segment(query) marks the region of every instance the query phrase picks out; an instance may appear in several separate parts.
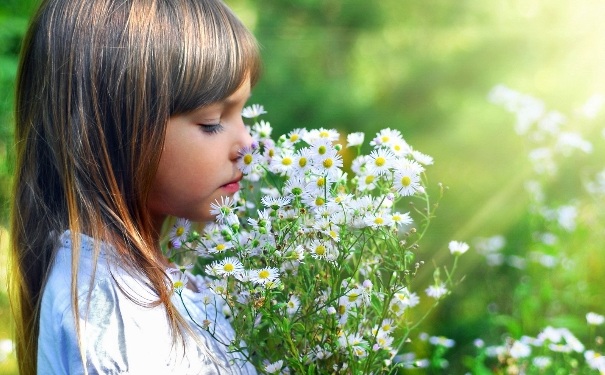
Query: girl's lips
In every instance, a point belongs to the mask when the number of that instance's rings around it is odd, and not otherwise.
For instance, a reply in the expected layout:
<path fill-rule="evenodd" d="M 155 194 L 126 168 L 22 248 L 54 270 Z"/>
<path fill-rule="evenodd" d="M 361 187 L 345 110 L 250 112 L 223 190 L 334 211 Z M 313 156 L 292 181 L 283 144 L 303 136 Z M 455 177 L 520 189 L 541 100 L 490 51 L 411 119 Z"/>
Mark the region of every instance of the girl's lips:
<path fill-rule="evenodd" d="M 230 193 L 234 193 L 238 191 L 239 191 L 239 180 L 235 180 L 237 181 L 233 181 L 222 186 L 222 189 L 225 190 Z"/>

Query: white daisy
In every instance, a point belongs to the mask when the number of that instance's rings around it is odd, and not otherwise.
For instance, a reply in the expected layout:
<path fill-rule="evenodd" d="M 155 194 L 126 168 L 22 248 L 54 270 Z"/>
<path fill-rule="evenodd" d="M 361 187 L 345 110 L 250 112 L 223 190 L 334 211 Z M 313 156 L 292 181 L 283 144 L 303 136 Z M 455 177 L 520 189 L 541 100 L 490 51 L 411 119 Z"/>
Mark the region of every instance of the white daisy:
<path fill-rule="evenodd" d="M 363 143 L 365 135 L 363 132 L 354 132 L 356 133 L 351 133 L 347 135 L 347 147 L 361 146 Z"/>
<path fill-rule="evenodd" d="M 250 278 L 253 283 L 260 285 L 266 285 L 277 280 L 279 277 L 279 272 L 277 268 L 271 267 L 267 267 L 263 268 L 257 269 L 250 271 Z"/>
<path fill-rule="evenodd" d="M 399 169 L 395 172 L 394 181 L 394 186 L 397 191 L 403 196 L 410 196 L 414 194 L 421 189 L 420 176 L 414 170 L 410 169 Z"/>
<path fill-rule="evenodd" d="M 239 157 L 237 165 L 239 170 L 241 170 L 243 174 L 248 174 L 253 171 L 253 167 L 257 164 L 259 156 L 258 152 L 258 148 L 253 146 L 248 146 L 250 147 L 246 147 L 239 151 Z"/>
<path fill-rule="evenodd" d="M 291 131 L 288 134 L 285 138 L 285 141 L 284 146 L 286 147 L 290 147 L 301 141 L 305 136 L 308 130 L 299 128 Z"/>
<path fill-rule="evenodd" d="M 387 146 L 391 144 L 394 140 L 403 139 L 400 132 L 397 130 L 393 130 L 389 128 L 385 128 L 387 129 L 382 129 L 370 143 L 371 146 L 379 146 L 383 145 Z"/>
<path fill-rule="evenodd" d="M 398 212 L 394 212 L 391 216 L 392 222 L 393 224 L 398 226 L 401 227 L 411 224 L 413 221 L 411 217 L 409 212 L 403 213 Z"/>
<path fill-rule="evenodd" d="M 253 105 L 248 106 L 243 109 L 241 115 L 246 118 L 255 118 L 267 113 L 262 105 L 257 104 L 253 104 Z"/>
<path fill-rule="evenodd" d="M 357 188 L 362 192 L 375 190 L 376 186 L 379 176 L 376 174 L 368 171 L 358 174 L 356 181 L 357 183 Z"/>
<path fill-rule="evenodd" d="M 170 241 L 174 248 L 181 248 L 182 243 L 186 242 L 189 232 L 191 225 L 191 223 L 188 219 L 178 218 L 172 228 L 169 235 Z"/>
<path fill-rule="evenodd" d="M 263 120 L 259 122 L 255 123 L 252 127 L 252 132 L 257 134 L 260 139 L 268 139 L 271 135 L 273 129 L 272 128 L 269 122 L 267 122 Z"/>
<path fill-rule="evenodd" d="M 280 372 L 283 366 L 283 360 L 278 360 L 278 361 L 266 365 L 265 367 L 265 371 L 269 374 L 275 374 Z"/>
<path fill-rule="evenodd" d="M 592 312 L 590 312 L 586 314 L 586 319 L 588 324 L 597 326 L 598 325 L 603 325 L 604 322 L 605 324 L 605 316 Z"/>
<path fill-rule="evenodd" d="M 271 159 L 270 165 L 270 170 L 274 173 L 284 175 L 288 175 L 293 169 L 295 164 L 295 158 L 292 150 L 288 149 L 280 149 L 278 153 Z"/>
<path fill-rule="evenodd" d="M 426 290 L 427 295 L 433 298 L 438 299 L 439 299 L 444 296 L 449 292 L 443 283 L 439 283 L 439 284 L 429 286 Z"/>
<path fill-rule="evenodd" d="M 222 260 L 213 262 L 213 267 L 216 271 L 218 276 L 236 276 L 240 274 L 244 271 L 244 267 L 240 260 L 234 257 L 228 257 Z"/>
<path fill-rule="evenodd" d="M 295 314 L 298 310 L 300 306 L 300 300 L 297 296 L 293 295 L 292 295 L 286 304 L 286 312 L 291 316 Z"/>
<path fill-rule="evenodd" d="M 331 253 L 335 250 L 333 246 L 329 242 L 317 240 L 315 239 L 310 242 L 306 247 L 308 251 L 313 258 L 320 259 L 328 259 Z"/>
<path fill-rule="evenodd" d="M 432 165 L 433 163 L 433 158 L 430 156 L 415 150 L 412 150 L 411 153 L 412 156 L 415 160 L 424 165 Z"/>
<path fill-rule="evenodd" d="M 312 129 L 308 131 L 304 138 L 307 143 L 311 144 L 319 140 L 323 140 L 331 142 L 339 140 L 339 132 L 334 129 L 330 129 L 320 128 L 318 129 Z"/>
<path fill-rule="evenodd" d="M 389 214 L 385 212 L 378 211 L 374 213 L 366 215 L 364 220 L 367 225 L 374 228 L 392 225 L 392 219 Z"/>
<path fill-rule="evenodd" d="M 463 254 L 469 249 L 469 245 L 468 244 L 464 242 L 454 241 L 450 241 L 448 247 L 452 255 L 459 255 Z"/>
<path fill-rule="evenodd" d="M 366 166 L 369 172 L 380 175 L 385 174 L 389 172 L 393 161 L 395 159 L 395 155 L 389 150 L 384 148 L 380 148 L 372 151 L 370 155 L 370 159 Z"/>
<path fill-rule="evenodd" d="M 220 196 L 220 203 L 217 199 L 214 203 L 211 203 L 211 207 L 210 214 L 215 216 L 217 223 L 223 223 L 226 218 L 231 214 L 234 213 L 234 208 L 236 201 L 232 198 L 228 196 Z"/>

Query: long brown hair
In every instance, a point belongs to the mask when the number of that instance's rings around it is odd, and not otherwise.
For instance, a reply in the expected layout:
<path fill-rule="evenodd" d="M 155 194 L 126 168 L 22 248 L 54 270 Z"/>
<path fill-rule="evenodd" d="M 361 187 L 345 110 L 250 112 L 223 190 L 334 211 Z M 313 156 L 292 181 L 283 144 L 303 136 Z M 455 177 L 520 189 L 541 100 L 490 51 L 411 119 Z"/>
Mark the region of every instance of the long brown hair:
<path fill-rule="evenodd" d="M 43 288 L 57 249 L 57 237 L 66 230 L 91 236 L 99 242 L 108 240 L 115 248 L 120 266 L 140 278 L 158 296 L 157 301 L 137 301 L 143 305 L 164 305 L 173 331 L 173 339 L 182 334 L 180 317 L 170 302 L 171 284 L 165 273 L 152 221 L 146 209 L 146 201 L 161 153 L 166 126 L 170 116 L 190 111 L 228 97 L 249 77 L 253 85 L 258 77 L 260 64 L 256 40 L 220 0 L 44 0 L 33 19 L 23 45 L 16 92 L 16 166 L 11 222 L 11 299 L 16 321 L 16 345 L 21 374 L 36 373 L 37 340 L 39 329 L 39 310 Z M 72 271 L 72 299 L 77 323 L 79 314 L 77 294 L 78 238 L 74 236 Z"/>

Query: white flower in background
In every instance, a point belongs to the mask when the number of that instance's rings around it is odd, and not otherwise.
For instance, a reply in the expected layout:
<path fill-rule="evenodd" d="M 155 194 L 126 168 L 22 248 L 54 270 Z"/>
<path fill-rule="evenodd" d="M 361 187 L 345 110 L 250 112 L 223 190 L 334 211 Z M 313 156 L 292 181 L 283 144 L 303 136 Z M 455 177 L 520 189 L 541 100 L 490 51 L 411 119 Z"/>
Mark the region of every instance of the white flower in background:
<path fill-rule="evenodd" d="M 591 153 L 593 149 L 592 143 L 584 139 L 579 133 L 573 132 L 563 132 L 559 134 L 556 142 L 555 149 L 559 152 L 565 156 L 569 156 L 573 151 L 578 150 L 583 152 L 587 154 Z"/>
<path fill-rule="evenodd" d="M 533 365 L 537 367 L 538 369 L 543 370 L 551 366 L 552 364 L 552 358 L 545 356 L 535 356 L 532 361 Z"/>
<path fill-rule="evenodd" d="M 588 99 L 582 106 L 579 110 L 580 114 L 589 119 L 594 119 L 598 115 L 601 110 L 603 105 L 605 102 L 605 97 L 601 94 L 595 94 Z"/>
<path fill-rule="evenodd" d="M 360 146 L 363 144 L 365 135 L 363 132 L 357 132 L 355 133 L 351 133 L 347 135 L 347 146 L 345 147 L 351 147 Z"/>
<path fill-rule="evenodd" d="M 455 341 L 446 337 L 442 336 L 432 336 L 427 340 L 433 345 L 446 347 L 444 348 L 451 348 L 455 346 Z"/>
<path fill-rule="evenodd" d="M 449 292 L 443 283 L 439 283 L 439 284 L 429 286 L 426 290 L 426 294 L 431 297 L 435 299 L 439 299 L 444 296 Z"/>
<path fill-rule="evenodd" d="M 549 175 L 553 175 L 556 173 L 557 169 L 556 163 L 554 161 L 554 157 L 551 149 L 544 147 L 540 147 L 542 148 L 537 148 L 531 151 L 528 156 L 530 162 L 533 167 L 535 172 L 540 175 L 544 174 Z"/>
<path fill-rule="evenodd" d="M 605 323 L 605 316 L 592 312 L 590 312 L 586 314 L 586 319 L 588 324 L 596 326 L 600 325 L 604 325 L 602 324 Z"/>
<path fill-rule="evenodd" d="M 242 117 L 249 118 L 255 118 L 262 115 L 267 113 L 262 105 L 257 104 L 253 104 L 244 108 L 242 111 Z"/>
<path fill-rule="evenodd" d="M 291 294 L 290 298 L 286 304 L 286 312 L 290 315 L 294 315 L 298 310 L 300 306 L 300 299 L 296 296 Z"/>
<path fill-rule="evenodd" d="M 528 345 L 520 341 L 515 341 L 512 345 L 509 352 L 511 356 L 511 357 L 516 359 L 529 357 L 531 354 L 531 347 Z"/>
<path fill-rule="evenodd" d="M 469 245 L 468 244 L 464 242 L 454 241 L 450 241 L 448 247 L 452 255 L 461 255 L 465 253 L 469 249 Z"/>
<path fill-rule="evenodd" d="M 600 353 L 596 352 L 593 350 L 588 350 L 584 352 L 584 356 L 590 368 L 593 369 L 598 370 L 601 374 L 605 373 L 605 356 L 604 356 Z"/>
<path fill-rule="evenodd" d="M 1 363 L 7 359 L 10 354 L 14 352 L 15 348 L 15 345 L 13 341 L 9 339 L 1 339 L 0 342 L 0 363 Z"/>
<path fill-rule="evenodd" d="M 278 373 L 282 370 L 283 366 L 283 360 L 278 360 L 278 361 L 266 365 L 265 367 L 265 371 L 270 374 L 274 374 Z"/>
<path fill-rule="evenodd" d="M 537 127 L 538 131 L 550 135 L 557 135 L 560 131 L 561 127 L 566 123 L 566 119 L 564 115 L 557 111 L 550 111 L 541 118 L 537 123 Z"/>

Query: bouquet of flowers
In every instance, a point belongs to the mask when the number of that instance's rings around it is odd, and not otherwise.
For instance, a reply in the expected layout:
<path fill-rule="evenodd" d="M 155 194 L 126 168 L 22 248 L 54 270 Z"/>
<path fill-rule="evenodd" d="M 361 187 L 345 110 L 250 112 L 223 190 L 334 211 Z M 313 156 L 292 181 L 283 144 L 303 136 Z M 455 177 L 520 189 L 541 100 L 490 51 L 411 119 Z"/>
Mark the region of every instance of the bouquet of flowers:
<path fill-rule="evenodd" d="M 196 253 L 196 268 L 209 278 L 208 289 L 218 298 L 208 299 L 228 315 L 237 337 L 229 344 L 232 350 L 243 352 L 263 373 L 377 373 L 398 367 L 397 354 L 413 329 L 448 291 L 452 284 L 457 256 L 451 269 L 434 270 L 434 283 L 425 290 L 430 306 L 422 313 L 413 314 L 412 310 L 420 304 L 420 295 L 411 289 L 410 283 L 424 262 L 416 259 L 416 249 L 429 224 L 437 205 L 430 201 L 426 188 L 425 166 L 432 164 L 432 158 L 413 149 L 397 130 L 383 129 L 369 143 L 372 149 L 368 155 L 359 154 L 365 134 L 356 132 L 347 136 L 346 147 L 342 147 L 339 132 L 328 129 L 297 129 L 273 141 L 271 124 L 257 118 L 265 112 L 261 105 L 244 108 L 243 116 L 253 120 L 250 131 L 255 141 L 252 146 L 241 151 L 240 168 L 244 172 L 243 188 L 234 198 L 226 197 L 211 206 L 217 222 L 209 224 L 198 234 L 186 220 L 177 219 L 170 237 L 169 249 L 171 256 L 184 251 Z M 465 243 L 452 241 L 449 248 L 456 256 L 469 249 Z M 198 324 L 212 334 L 213 324 L 210 318 Z M 410 203 L 410 212 L 399 212 L 400 202 Z"/>

